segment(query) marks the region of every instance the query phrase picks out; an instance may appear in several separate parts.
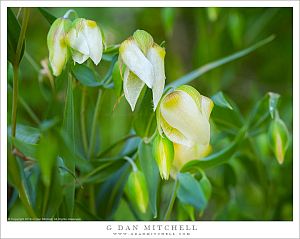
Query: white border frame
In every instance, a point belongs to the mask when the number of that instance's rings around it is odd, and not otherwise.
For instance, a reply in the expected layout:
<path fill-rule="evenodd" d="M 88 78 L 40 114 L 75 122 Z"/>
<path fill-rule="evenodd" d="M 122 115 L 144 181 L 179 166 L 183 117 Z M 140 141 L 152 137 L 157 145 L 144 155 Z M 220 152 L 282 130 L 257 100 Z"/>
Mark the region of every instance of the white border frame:
<path fill-rule="evenodd" d="M 119 238 L 120 236 L 114 236 L 111 231 L 107 230 L 107 226 L 117 227 L 119 225 L 138 225 L 141 227 L 146 224 L 157 225 L 195 225 L 197 231 L 191 231 L 189 236 L 181 236 L 177 235 L 173 236 L 138 235 L 134 236 L 126 235 L 127 238 L 217 238 L 299 238 L 299 161 L 299 84 L 299 5 L 300 1 L 139 1 L 62 1 L 1 1 L 1 115 L 1 206 L 1 238 L 113 238 Z M 97 222 L 16 222 L 7 222 L 7 136 L 7 74 L 6 70 L 7 58 L 7 7 L 21 7 L 19 6 L 34 7 L 216 7 L 293 7 L 293 145 L 293 221 L 281 222 L 240 222 L 242 221 L 233 222 L 124 222 L 109 221 Z M 140 230 L 136 232 L 144 232 Z"/>

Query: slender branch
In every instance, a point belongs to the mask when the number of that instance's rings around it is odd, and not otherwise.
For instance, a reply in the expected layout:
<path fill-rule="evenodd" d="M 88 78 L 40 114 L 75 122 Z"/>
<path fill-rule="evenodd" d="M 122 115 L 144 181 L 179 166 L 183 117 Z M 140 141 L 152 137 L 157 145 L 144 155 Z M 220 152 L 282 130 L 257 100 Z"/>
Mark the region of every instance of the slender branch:
<path fill-rule="evenodd" d="M 129 135 L 125 136 L 124 138 L 122 138 L 111 145 L 106 149 L 102 152 L 98 153 L 98 156 L 97 154 L 96 158 L 100 158 L 104 156 L 113 149 L 120 144 L 128 140 L 129 139 L 134 138 L 139 136 L 136 135 Z"/>
<path fill-rule="evenodd" d="M 98 96 L 95 108 L 92 124 L 91 134 L 89 144 L 88 156 L 90 159 L 94 150 L 96 135 L 96 131 L 97 121 L 100 109 L 100 105 L 102 93 L 102 91 L 103 90 L 99 89 Z"/>
<path fill-rule="evenodd" d="M 18 96 L 18 68 L 17 66 L 13 66 L 13 92 L 12 109 L 12 137 L 15 137 L 16 133 L 16 126 L 17 114 Z"/>
<path fill-rule="evenodd" d="M 174 184 L 172 195 L 170 199 L 170 201 L 166 212 L 164 218 L 165 221 L 168 220 L 171 214 L 173 207 L 177 194 L 178 182 L 177 178 L 176 177 Z"/>

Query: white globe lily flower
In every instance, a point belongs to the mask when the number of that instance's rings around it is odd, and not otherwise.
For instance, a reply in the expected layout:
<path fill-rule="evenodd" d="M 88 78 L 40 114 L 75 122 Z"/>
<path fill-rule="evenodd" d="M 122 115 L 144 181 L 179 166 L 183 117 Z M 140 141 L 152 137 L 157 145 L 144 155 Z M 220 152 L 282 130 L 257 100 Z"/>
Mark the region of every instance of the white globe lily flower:
<path fill-rule="evenodd" d="M 73 60 L 79 64 L 81 64 L 89 58 L 93 61 L 95 65 L 99 64 L 102 57 L 103 49 L 103 45 L 101 31 L 96 22 L 91 20 L 87 20 L 82 18 L 78 18 L 72 22 L 72 26 L 67 35 L 67 39 L 66 40 L 71 49 L 72 55 Z"/>
<path fill-rule="evenodd" d="M 205 156 L 209 153 L 211 148 L 209 144 L 210 140 L 210 128 L 209 119 L 213 106 L 212 100 L 207 97 L 201 95 L 197 90 L 192 87 L 187 85 L 182 85 L 172 92 L 164 96 L 161 101 L 157 113 L 158 130 L 161 136 L 165 135 L 168 139 L 172 141 L 174 145 L 174 159 L 172 165 L 172 170 L 171 174 L 174 175 L 174 172 L 178 172 L 185 163 L 191 160 L 201 158 Z"/>
<path fill-rule="evenodd" d="M 138 98 L 145 84 L 152 89 L 154 110 L 155 110 L 162 95 L 165 83 L 165 75 L 164 64 L 165 50 L 154 42 L 152 36 L 148 33 L 142 30 L 138 30 L 133 34 L 134 35 L 122 43 L 119 50 L 121 63 L 126 66 L 123 78 L 123 85 L 125 97 L 131 107 L 133 112 L 138 99 Z"/>
<path fill-rule="evenodd" d="M 68 48 L 66 43 L 65 40 L 66 33 L 71 25 L 71 21 L 67 19 L 61 18 L 57 18 L 51 26 L 47 36 L 47 44 L 49 52 L 49 60 L 53 73 L 54 76 L 58 76 L 60 75 L 68 60 Z"/>

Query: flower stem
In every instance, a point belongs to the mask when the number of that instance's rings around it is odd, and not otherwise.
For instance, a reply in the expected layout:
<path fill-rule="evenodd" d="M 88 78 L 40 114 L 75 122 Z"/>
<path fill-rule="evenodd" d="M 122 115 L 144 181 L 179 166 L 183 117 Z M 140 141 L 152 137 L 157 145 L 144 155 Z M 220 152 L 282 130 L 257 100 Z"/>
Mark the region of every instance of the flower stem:
<path fill-rule="evenodd" d="M 176 177 L 174 184 L 172 195 L 170 201 L 166 212 L 164 218 L 165 221 L 168 220 L 171 214 L 173 207 L 176 197 L 177 193 L 178 183 L 178 181 Z"/>
<path fill-rule="evenodd" d="M 93 154 L 95 143 L 96 135 L 96 131 L 97 121 L 100 109 L 100 105 L 102 93 L 102 91 L 103 90 L 99 89 L 98 96 L 95 108 L 92 124 L 91 134 L 89 144 L 88 156 L 91 160 L 92 153 Z"/>
<path fill-rule="evenodd" d="M 102 152 L 98 153 L 98 156 L 97 154 L 96 158 L 100 158 L 104 156 L 113 149 L 120 144 L 128 140 L 129 139 L 136 137 L 138 137 L 138 136 L 134 134 L 135 135 L 128 135 L 122 138 L 114 143 Z"/>
<path fill-rule="evenodd" d="M 84 151 L 86 155 L 88 151 L 88 144 L 86 130 L 85 111 L 86 113 L 86 87 L 83 87 L 82 90 L 81 107 L 81 117 L 80 115 L 81 122 L 80 120 L 81 126 L 81 130 L 83 145 Z"/>

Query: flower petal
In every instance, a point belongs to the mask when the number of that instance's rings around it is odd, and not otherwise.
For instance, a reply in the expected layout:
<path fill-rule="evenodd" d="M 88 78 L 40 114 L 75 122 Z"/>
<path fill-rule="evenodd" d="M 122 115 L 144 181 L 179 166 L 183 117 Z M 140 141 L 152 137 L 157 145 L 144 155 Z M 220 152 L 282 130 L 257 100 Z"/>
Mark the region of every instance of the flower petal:
<path fill-rule="evenodd" d="M 194 143 L 183 135 L 182 133 L 168 124 L 161 115 L 160 111 L 159 113 L 160 115 L 159 119 L 160 125 L 163 131 L 167 137 L 169 139 L 173 142 L 179 144 L 180 144 L 191 147 Z M 162 132 L 160 132 L 161 137 L 162 136 Z"/>
<path fill-rule="evenodd" d="M 161 97 L 163 93 L 165 82 L 165 72 L 164 65 L 165 49 L 161 47 L 156 44 L 155 44 L 149 50 L 148 49 L 147 58 L 151 63 L 153 67 L 154 73 L 154 81 L 152 89 L 153 93 L 153 97 L 154 109 L 155 110 Z"/>
<path fill-rule="evenodd" d="M 200 159 L 208 155 L 211 151 L 212 150 L 210 145 L 209 144 L 205 145 L 197 144 L 191 147 L 189 147 L 182 145 L 178 144 L 174 144 L 174 151 L 175 155 L 174 156 L 174 160 L 172 165 L 173 169 L 172 171 L 177 171 L 177 172 L 181 169 L 183 165 L 192 160 Z"/>
<path fill-rule="evenodd" d="M 137 102 L 139 96 L 145 84 L 144 82 L 139 79 L 136 75 L 127 68 L 126 69 L 124 75 L 123 87 L 126 100 L 127 100 L 131 107 L 132 111 L 134 111 L 135 106 Z"/>
<path fill-rule="evenodd" d="M 211 112 L 214 106 L 214 105 L 213 101 L 209 98 L 205 96 L 202 95 L 201 98 L 201 112 L 205 115 L 207 119 L 209 119 Z"/>
<path fill-rule="evenodd" d="M 92 60 L 94 63 L 94 64 L 98 65 L 102 57 L 103 50 L 102 37 L 101 32 L 95 21 L 87 20 L 85 20 L 85 26 L 83 30 L 83 31 L 86 41 L 89 51 L 89 55 Z"/>
<path fill-rule="evenodd" d="M 151 35 L 147 32 L 143 30 L 136 30 L 133 35 L 133 37 L 138 46 L 142 51 L 145 54 L 143 55 L 147 55 L 147 53 L 149 49 L 153 45 L 154 41 Z"/>
<path fill-rule="evenodd" d="M 68 33 L 66 39 L 69 46 L 73 49 L 85 55 L 89 55 L 89 49 L 87 44 L 85 35 L 83 34 L 84 24 L 84 19 L 80 18 L 82 19 L 77 19 L 72 23 L 72 27 Z"/>
<path fill-rule="evenodd" d="M 47 42 L 49 53 L 49 60 L 53 73 L 54 77 L 60 75 L 68 59 L 68 51 L 67 46 L 64 39 L 65 37 L 65 29 L 69 25 L 71 25 L 71 22 L 69 20 L 61 18 L 57 18 L 59 19 L 55 20 L 51 27 L 47 36 Z"/>
<path fill-rule="evenodd" d="M 89 57 L 90 56 L 81 53 L 81 52 L 74 50 L 72 50 L 72 56 L 73 60 L 79 64 L 81 64 L 85 62 Z"/>
<path fill-rule="evenodd" d="M 160 106 L 162 116 L 168 124 L 172 127 L 176 129 L 181 133 L 188 139 L 196 143 L 205 145 L 209 143 L 210 137 L 210 126 L 208 120 L 200 111 L 197 105 L 193 99 L 190 95 L 183 91 L 179 91 L 175 90 L 175 91 L 166 96 Z"/>
<path fill-rule="evenodd" d="M 152 65 L 149 61 L 144 55 L 135 42 L 132 38 L 129 39 L 124 41 L 121 45 L 119 49 L 121 57 L 125 65 L 137 76 L 150 88 L 152 88 L 154 80 L 154 73 Z"/>

